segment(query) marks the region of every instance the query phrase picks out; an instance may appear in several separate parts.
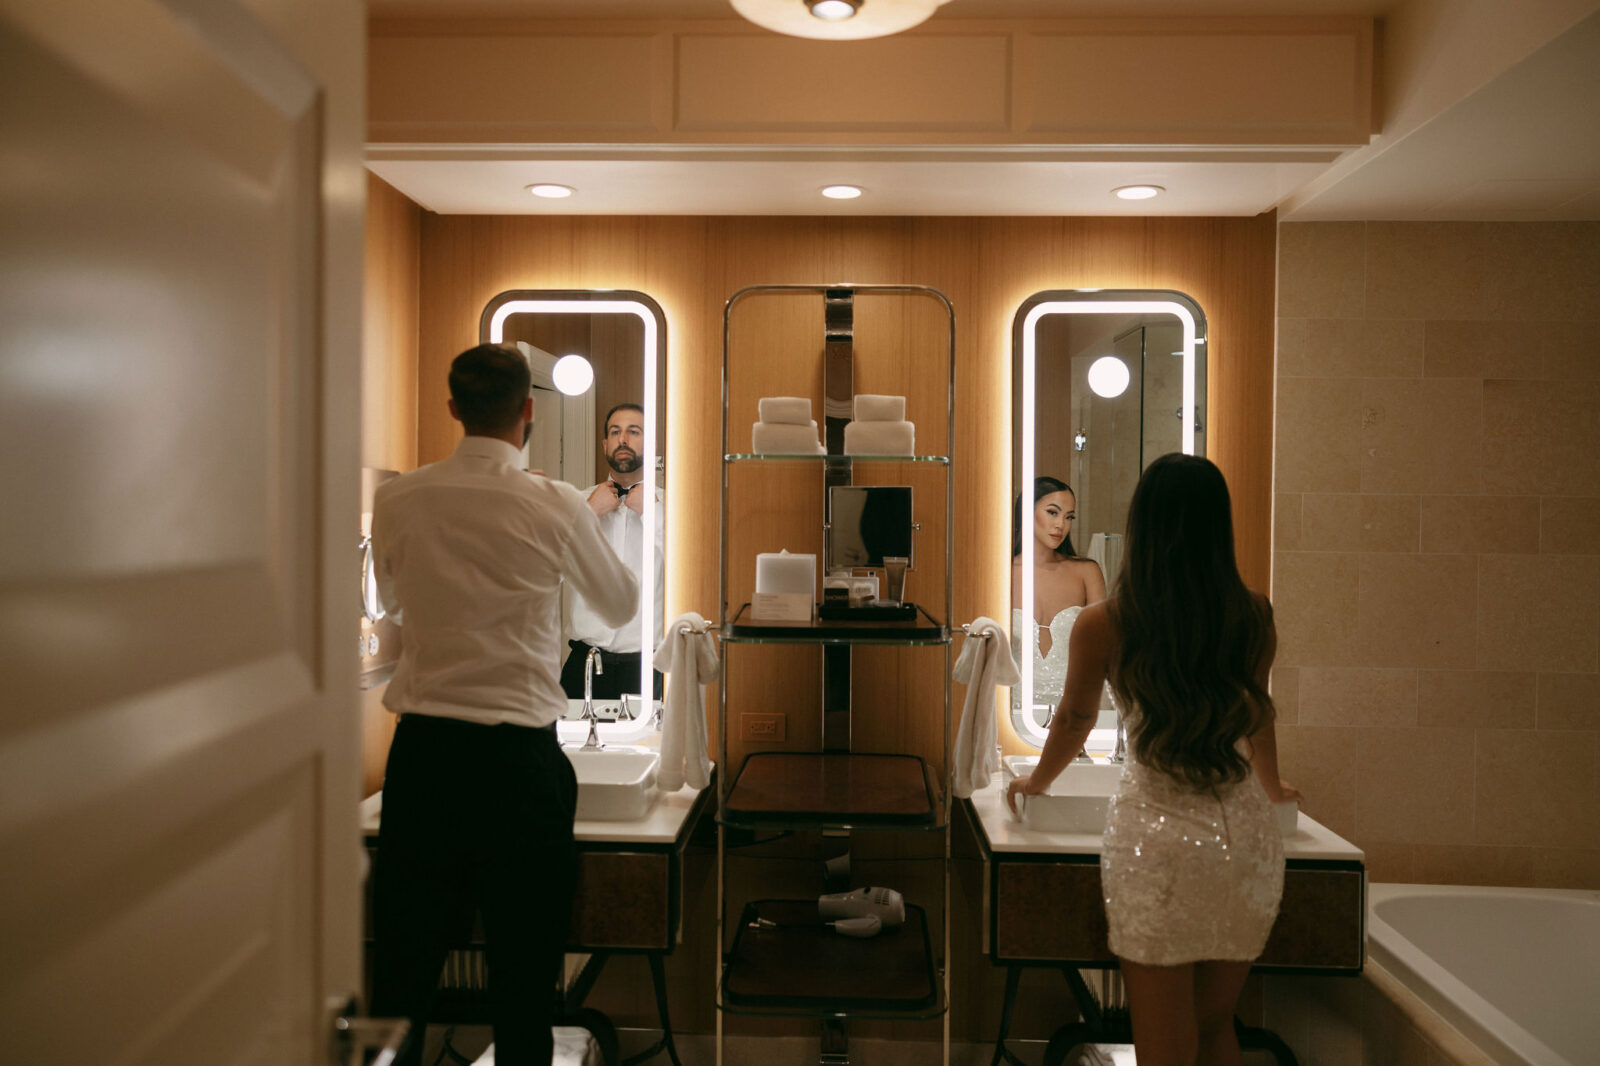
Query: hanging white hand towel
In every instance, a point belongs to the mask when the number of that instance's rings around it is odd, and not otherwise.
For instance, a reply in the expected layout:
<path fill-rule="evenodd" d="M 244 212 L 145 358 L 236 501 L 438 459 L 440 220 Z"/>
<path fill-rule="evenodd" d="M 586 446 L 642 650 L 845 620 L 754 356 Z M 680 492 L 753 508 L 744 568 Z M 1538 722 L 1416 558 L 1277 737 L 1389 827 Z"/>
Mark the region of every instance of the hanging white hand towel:
<path fill-rule="evenodd" d="M 653 660 L 655 668 L 667 675 L 663 713 L 658 786 L 663 793 L 675 792 L 686 784 L 697 789 L 705 788 L 710 782 L 711 762 L 707 753 L 708 739 L 702 685 L 720 678 L 720 662 L 714 640 L 703 617 L 694 612 L 685 612 L 670 624 Z"/>
<path fill-rule="evenodd" d="M 1000 768 L 996 749 L 998 737 L 995 709 L 995 688 L 1000 685 L 1011 685 L 1020 682 L 1020 672 L 1012 653 L 1006 630 L 992 618 L 986 616 L 977 618 L 968 628 L 968 635 L 952 672 L 953 680 L 968 685 L 954 751 L 952 791 L 957 798 L 965 798 L 988 785 L 992 777 Z"/>

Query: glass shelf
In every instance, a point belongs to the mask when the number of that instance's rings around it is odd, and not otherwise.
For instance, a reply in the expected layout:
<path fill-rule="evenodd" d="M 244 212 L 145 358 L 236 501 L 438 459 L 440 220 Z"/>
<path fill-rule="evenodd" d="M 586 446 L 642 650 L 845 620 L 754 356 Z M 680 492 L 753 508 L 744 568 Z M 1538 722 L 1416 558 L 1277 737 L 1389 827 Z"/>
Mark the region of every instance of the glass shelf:
<path fill-rule="evenodd" d="M 931 831 L 943 828 L 946 816 L 928 766 L 920 757 L 894 753 L 760 752 L 747 756 L 718 811 L 719 824 L 756 830 L 866 830 Z"/>
<path fill-rule="evenodd" d="M 939 455 L 866 455 L 862 454 L 844 455 L 770 453 L 726 453 L 723 459 L 728 462 L 764 461 L 782 461 L 843 463 L 866 462 L 917 463 L 949 465 L 950 457 Z"/>

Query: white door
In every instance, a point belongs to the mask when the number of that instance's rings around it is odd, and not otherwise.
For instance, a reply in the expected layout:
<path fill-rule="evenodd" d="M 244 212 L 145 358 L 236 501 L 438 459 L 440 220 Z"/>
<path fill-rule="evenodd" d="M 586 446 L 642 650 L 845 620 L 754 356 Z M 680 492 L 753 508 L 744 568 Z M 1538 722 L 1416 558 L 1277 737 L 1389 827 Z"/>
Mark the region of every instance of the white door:
<path fill-rule="evenodd" d="M 364 13 L 360 0 L 0 0 L 0 1059 L 20 1064 L 319 1064 L 327 1061 L 326 1001 L 359 984 L 356 663 L 359 401 Z"/>

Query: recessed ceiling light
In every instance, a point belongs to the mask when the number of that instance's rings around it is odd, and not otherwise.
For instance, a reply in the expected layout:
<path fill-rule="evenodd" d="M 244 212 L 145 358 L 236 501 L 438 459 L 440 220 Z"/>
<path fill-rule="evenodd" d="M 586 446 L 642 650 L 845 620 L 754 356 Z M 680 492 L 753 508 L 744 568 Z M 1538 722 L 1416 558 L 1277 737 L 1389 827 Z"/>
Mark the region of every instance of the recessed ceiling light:
<path fill-rule="evenodd" d="M 574 189 L 568 186 L 550 183 L 540 183 L 527 186 L 527 190 L 532 194 L 539 197 L 553 199 L 570 197 L 574 193 Z"/>
<path fill-rule="evenodd" d="M 859 6 L 859 0 L 806 0 L 810 13 L 813 17 L 827 21 L 839 21 L 853 17 L 857 13 Z"/>
<path fill-rule="evenodd" d="M 1161 186 L 1144 184 L 1134 184 L 1120 187 L 1112 190 L 1117 197 L 1128 200 L 1139 200 L 1153 198 L 1166 190 Z"/>
<path fill-rule="evenodd" d="M 862 195 L 862 188 L 852 185 L 839 184 L 826 186 L 821 189 L 822 196 L 834 199 L 853 199 Z"/>

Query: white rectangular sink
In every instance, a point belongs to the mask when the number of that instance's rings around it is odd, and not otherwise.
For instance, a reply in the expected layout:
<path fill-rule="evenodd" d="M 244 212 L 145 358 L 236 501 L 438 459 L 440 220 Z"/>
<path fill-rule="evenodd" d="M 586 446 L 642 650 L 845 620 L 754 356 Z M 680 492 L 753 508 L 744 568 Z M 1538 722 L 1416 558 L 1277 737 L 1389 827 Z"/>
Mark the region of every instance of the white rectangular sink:
<path fill-rule="evenodd" d="M 1027 828 L 1050 832 L 1099 833 L 1103 831 L 1110 798 L 1115 794 L 1122 770 L 1121 764 L 1094 764 L 1072 763 L 1056 778 L 1047 794 L 1025 797 L 1022 821 Z M 1293 801 L 1274 804 L 1274 814 L 1281 837 L 1293 837 L 1298 831 L 1299 805 Z M 1008 779 L 1032 773 L 1038 762 L 1038 756 L 1007 755 L 1002 758 L 1002 769 Z"/>
<path fill-rule="evenodd" d="M 614 749 L 594 751 L 567 749 L 565 753 L 574 767 L 578 781 L 576 819 L 581 820 L 612 821 L 630 821 L 644 818 L 658 799 L 657 779 L 660 757 L 658 752 L 633 749 Z"/>

